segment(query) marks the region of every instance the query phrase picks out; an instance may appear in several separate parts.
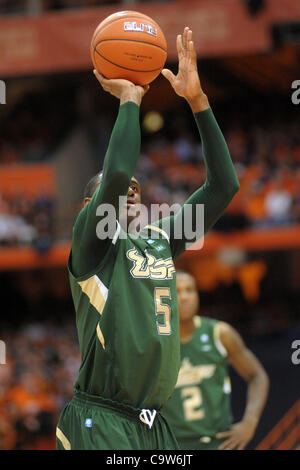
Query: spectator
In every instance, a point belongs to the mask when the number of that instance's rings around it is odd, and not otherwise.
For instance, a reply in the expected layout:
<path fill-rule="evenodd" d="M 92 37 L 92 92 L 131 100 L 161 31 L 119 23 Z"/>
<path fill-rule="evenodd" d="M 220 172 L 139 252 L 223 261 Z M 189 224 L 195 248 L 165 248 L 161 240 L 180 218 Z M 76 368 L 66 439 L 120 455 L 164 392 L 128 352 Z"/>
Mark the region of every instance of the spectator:
<path fill-rule="evenodd" d="M 280 174 L 279 174 L 273 184 L 271 189 L 268 193 L 265 200 L 266 217 L 267 217 L 266 223 L 269 225 L 285 225 L 291 223 L 291 215 L 292 197 L 289 191 L 284 188 L 283 182 Z"/>
<path fill-rule="evenodd" d="M 79 366 L 79 353 L 77 344 L 75 340 L 75 331 L 72 325 L 66 324 L 60 327 L 53 324 L 44 325 L 39 323 L 30 325 L 25 328 L 20 328 L 18 332 L 13 334 L 2 329 L 2 334 L 9 345 L 9 357 L 6 365 L 0 366 L 0 410 L 1 414 L 0 433 L 0 450 L 27 449 L 55 449 L 55 427 L 58 414 L 72 395 L 73 384 L 77 375 Z"/>

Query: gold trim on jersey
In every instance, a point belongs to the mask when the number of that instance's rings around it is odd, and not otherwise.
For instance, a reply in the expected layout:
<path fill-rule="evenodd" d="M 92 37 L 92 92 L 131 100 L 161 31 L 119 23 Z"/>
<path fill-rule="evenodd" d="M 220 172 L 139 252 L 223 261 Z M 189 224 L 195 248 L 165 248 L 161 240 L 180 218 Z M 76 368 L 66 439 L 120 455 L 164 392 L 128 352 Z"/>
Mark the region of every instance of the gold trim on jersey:
<path fill-rule="evenodd" d="M 117 222 L 117 227 L 116 231 L 112 240 L 112 244 L 115 245 L 119 236 L 121 228 L 121 227 L 118 221 Z"/>
<path fill-rule="evenodd" d="M 103 348 L 104 350 L 105 348 L 105 342 L 103 334 L 101 330 L 99 322 L 98 322 L 96 330 L 98 338 Z"/>
<path fill-rule="evenodd" d="M 101 316 L 103 312 L 107 298 L 108 294 L 108 290 L 97 275 L 94 275 L 88 279 L 84 281 L 78 282 L 83 292 L 89 297 L 90 303 L 94 306 Z M 97 336 L 104 350 L 105 348 L 105 342 L 103 334 L 100 326 L 100 322 L 98 322 L 96 330 Z"/>
<path fill-rule="evenodd" d="M 221 323 L 217 322 L 214 327 L 213 333 L 215 345 L 220 354 L 224 357 L 227 357 L 228 354 L 226 349 L 222 343 L 220 339 L 220 324 Z"/>
<path fill-rule="evenodd" d="M 201 318 L 197 315 L 193 317 L 193 320 L 195 328 L 200 328 L 202 323 L 202 322 Z"/>
<path fill-rule="evenodd" d="M 56 431 L 56 436 L 61 442 L 65 450 L 71 450 L 71 446 L 70 442 L 59 428 L 57 426 Z"/>
<path fill-rule="evenodd" d="M 82 290 L 89 298 L 90 302 L 96 309 L 101 315 L 103 311 L 107 298 L 108 290 L 101 281 L 98 276 L 95 275 L 90 278 L 86 280 L 78 282 Z"/>
<path fill-rule="evenodd" d="M 169 243 L 170 243 L 170 241 L 169 237 L 166 232 L 162 229 L 156 226 L 152 225 L 149 224 L 144 227 L 144 229 L 150 229 L 158 232 L 162 234 L 164 238 L 166 238 Z"/>

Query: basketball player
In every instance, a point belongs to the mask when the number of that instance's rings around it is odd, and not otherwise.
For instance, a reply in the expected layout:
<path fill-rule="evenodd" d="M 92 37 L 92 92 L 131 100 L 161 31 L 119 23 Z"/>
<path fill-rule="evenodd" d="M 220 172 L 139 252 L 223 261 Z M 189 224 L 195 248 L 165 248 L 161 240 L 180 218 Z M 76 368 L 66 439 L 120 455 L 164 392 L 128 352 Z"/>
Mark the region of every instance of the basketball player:
<path fill-rule="evenodd" d="M 107 450 L 160 449 L 177 449 L 177 443 L 160 410 L 172 393 L 176 383 L 180 362 L 179 326 L 174 261 L 185 249 L 186 239 L 174 239 L 174 226 L 185 210 L 185 204 L 177 215 L 170 218 L 170 229 L 168 233 L 161 228 L 161 219 L 154 225 L 145 227 L 138 238 L 132 238 L 119 221 L 126 214 L 131 222 L 130 213 L 141 200 L 141 189 L 137 180 L 133 177 L 140 152 L 139 106 L 147 89 L 120 79 L 107 80 L 95 73 L 103 89 L 120 100 L 120 108 L 105 158 L 103 171 L 88 184 L 83 207 L 74 225 L 71 249 L 68 265 L 82 360 L 72 400 L 62 412 L 57 429 L 57 449 L 103 449 Z M 187 101 L 195 117 L 202 141 L 208 179 L 187 201 L 194 208 L 199 204 L 205 204 L 205 232 L 216 222 L 239 188 L 237 177 L 224 139 L 200 84 L 191 30 L 187 27 L 177 39 L 179 70 L 176 76 L 169 70 L 162 71 L 177 93 Z M 102 224 L 106 216 L 102 210 L 106 203 L 117 210 L 112 229 L 108 228 L 109 236 L 103 237 Z M 124 196 L 127 201 L 118 220 L 120 205 L 118 196 Z"/>
<path fill-rule="evenodd" d="M 209 318 L 198 316 L 199 308 L 199 299 L 195 279 L 185 271 L 177 271 L 177 289 L 180 320 L 181 366 L 176 386 L 173 394 L 164 407 L 163 413 L 174 432 L 181 449 L 216 450 L 223 450 L 244 449 L 253 436 L 266 401 L 269 381 L 266 372 L 258 360 L 246 346 L 237 331 L 228 324 Z M 242 420 L 232 425 L 232 417 L 230 399 L 230 380 L 228 374 L 228 367 L 229 363 L 248 383 L 248 389 L 246 407 Z"/>

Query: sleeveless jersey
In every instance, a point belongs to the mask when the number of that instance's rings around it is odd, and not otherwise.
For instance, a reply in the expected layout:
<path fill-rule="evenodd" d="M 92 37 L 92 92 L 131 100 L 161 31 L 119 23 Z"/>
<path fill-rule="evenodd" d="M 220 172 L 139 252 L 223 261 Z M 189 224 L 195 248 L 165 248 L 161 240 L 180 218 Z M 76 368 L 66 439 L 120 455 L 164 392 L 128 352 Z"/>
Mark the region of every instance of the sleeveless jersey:
<path fill-rule="evenodd" d="M 153 408 L 159 410 L 172 394 L 177 379 L 180 362 L 179 322 L 175 272 L 168 235 L 158 227 L 149 226 L 145 227 L 138 238 L 134 238 L 123 231 L 117 222 L 118 228 L 105 256 L 96 269 L 84 276 L 76 277 L 72 274 L 71 252 L 68 265 L 71 289 L 76 313 L 76 322 L 82 362 L 74 389 L 86 392 L 139 408 Z M 157 237 L 150 238 L 151 229 L 155 231 Z"/>
<path fill-rule="evenodd" d="M 203 436 L 212 437 L 217 433 L 229 429 L 232 421 L 230 398 L 231 386 L 227 366 L 226 351 L 218 337 L 218 321 L 204 317 L 194 317 L 196 329 L 189 343 L 181 343 L 181 365 L 177 382 L 173 395 L 163 408 L 163 413 L 172 429 L 179 444 L 184 443 L 189 439 L 194 440 Z"/>

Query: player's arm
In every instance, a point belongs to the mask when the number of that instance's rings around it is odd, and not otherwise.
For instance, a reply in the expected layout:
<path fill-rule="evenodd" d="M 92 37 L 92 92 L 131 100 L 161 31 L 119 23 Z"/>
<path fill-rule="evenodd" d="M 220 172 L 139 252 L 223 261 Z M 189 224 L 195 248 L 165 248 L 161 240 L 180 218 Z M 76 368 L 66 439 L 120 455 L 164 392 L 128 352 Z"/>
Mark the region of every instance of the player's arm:
<path fill-rule="evenodd" d="M 206 96 L 202 89 L 197 68 L 197 59 L 195 50 L 192 40 L 192 31 L 186 27 L 183 34 L 177 37 L 177 46 L 179 65 L 178 72 L 176 76 L 169 70 L 165 69 L 161 72 L 170 82 L 175 92 L 180 96 L 186 99 L 192 110 L 198 127 L 202 143 L 203 154 L 206 170 L 206 181 L 186 202 L 176 216 L 171 219 L 175 226 L 170 231 L 173 255 L 175 259 L 185 250 L 187 240 L 191 243 L 196 241 L 201 230 L 197 226 L 196 209 L 199 204 L 204 204 L 204 225 L 202 235 L 207 232 L 222 214 L 239 188 L 239 182 L 223 135 L 217 123 Z M 175 233 L 176 224 L 183 224 L 184 216 L 188 203 L 190 207 L 192 216 L 192 232 L 196 234 L 194 239 L 186 240 L 184 236 L 180 240 L 172 238 L 172 232 Z"/>
<path fill-rule="evenodd" d="M 253 353 L 247 348 L 238 332 L 228 324 L 224 322 L 220 322 L 219 337 L 228 354 L 228 361 L 242 378 L 247 381 L 248 385 L 247 390 L 247 396 L 245 412 L 241 421 L 232 425 L 231 429 L 226 432 L 218 433 L 217 438 L 227 438 L 220 446 L 220 450 L 227 450 L 236 449 L 240 450 L 244 449 L 253 436 L 257 426 L 267 398 L 269 386 L 269 380 L 266 372 L 262 365 Z"/>
<path fill-rule="evenodd" d="M 112 210 L 111 215 L 114 220 L 110 220 L 110 225 L 115 233 L 117 226 L 116 219 L 119 213 L 119 197 L 127 195 L 129 184 L 135 170 L 140 151 L 140 135 L 139 108 L 142 98 L 149 87 L 142 88 L 128 81 L 119 79 L 111 80 L 106 79 L 94 71 L 97 78 L 103 89 L 119 99 L 120 105 L 117 119 L 115 123 L 105 157 L 101 182 L 90 201 L 81 211 L 77 218 L 73 231 L 72 246 L 72 269 L 77 277 L 88 273 L 100 263 L 112 241 L 113 233 L 107 238 L 101 239 L 97 234 L 97 225 L 107 214 L 106 212 L 101 215 L 96 214 L 100 205 L 109 204 Z"/>

